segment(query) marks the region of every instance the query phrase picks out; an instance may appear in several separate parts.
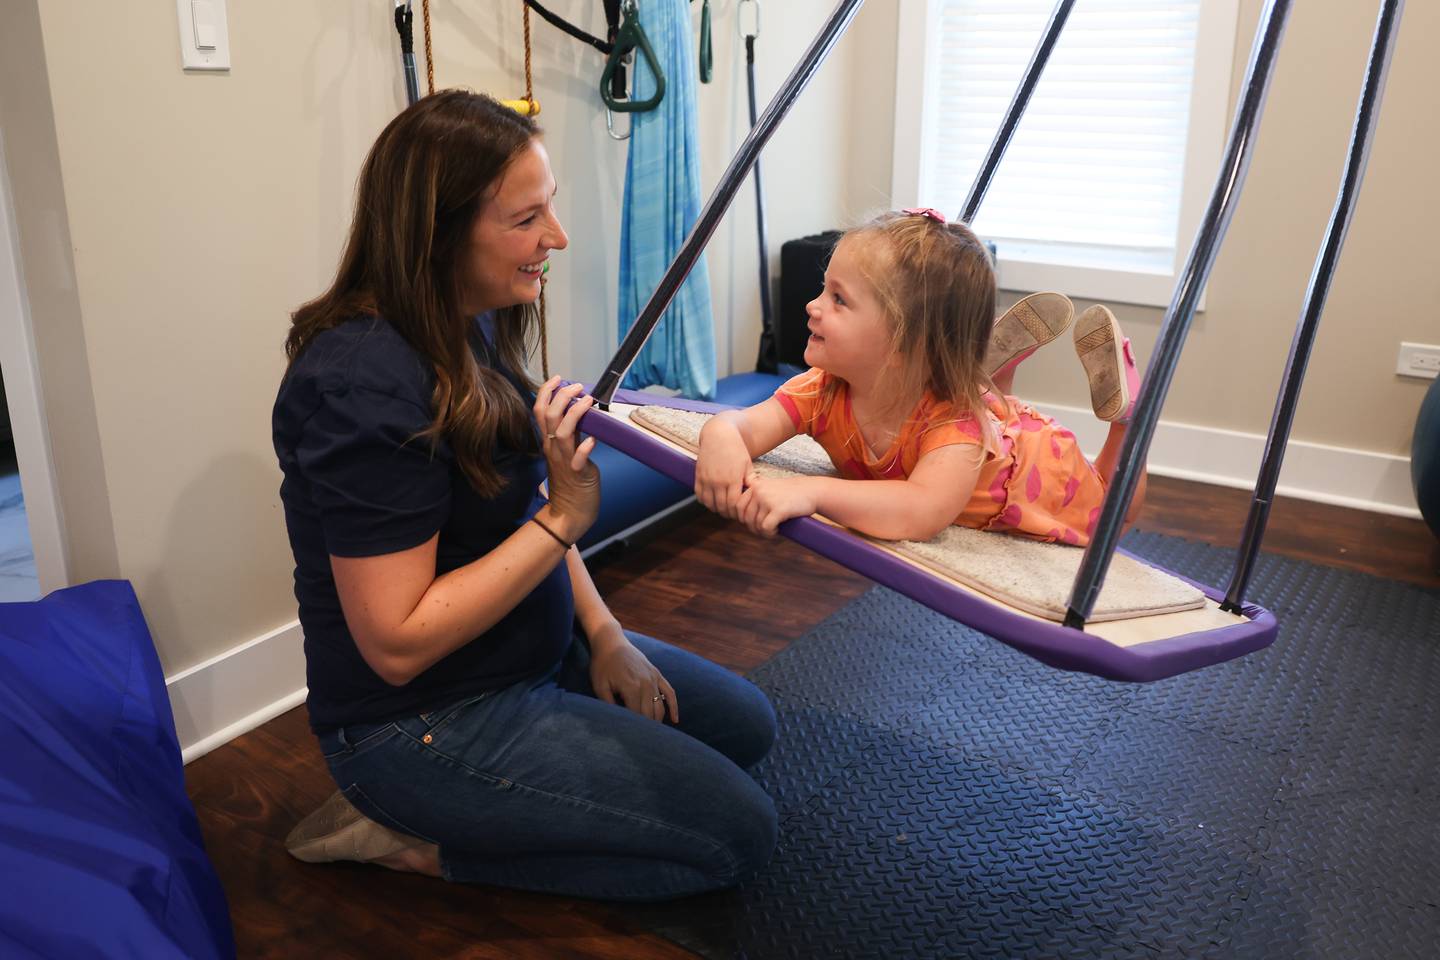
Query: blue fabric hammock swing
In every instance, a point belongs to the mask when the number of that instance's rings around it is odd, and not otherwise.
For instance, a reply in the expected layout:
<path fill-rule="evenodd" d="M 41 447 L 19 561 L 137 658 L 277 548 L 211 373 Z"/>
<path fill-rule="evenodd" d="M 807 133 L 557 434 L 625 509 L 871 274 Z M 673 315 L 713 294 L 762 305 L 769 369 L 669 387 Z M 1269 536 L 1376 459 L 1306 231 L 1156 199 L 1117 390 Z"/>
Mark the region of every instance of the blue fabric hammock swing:
<path fill-rule="evenodd" d="M 692 59 L 690 14 L 686 0 L 646 0 L 641 7 L 644 29 L 667 83 L 658 107 L 633 114 L 621 219 L 618 306 L 619 329 L 622 336 L 630 329 L 683 246 L 701 212 L 699 138 L 695 97 L 696 79 Z M 680 287 L 678 293 L 629 369 L 624 385 L 633 388 L 658 385 L 678 390 L 687 398 L 713 399 L 717 378 L 709 279 L 702 257 Z M 657 78 L 644 59 L 636 58 L 631 99 L 643 102 L 656 94 Z"/>

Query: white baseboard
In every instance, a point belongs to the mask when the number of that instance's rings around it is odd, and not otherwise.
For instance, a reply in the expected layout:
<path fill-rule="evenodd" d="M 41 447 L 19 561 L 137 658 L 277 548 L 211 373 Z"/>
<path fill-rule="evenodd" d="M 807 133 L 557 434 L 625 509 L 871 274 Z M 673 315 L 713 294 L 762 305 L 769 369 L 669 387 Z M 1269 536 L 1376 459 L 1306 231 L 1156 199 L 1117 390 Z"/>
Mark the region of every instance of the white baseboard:
<path fill-rule="evenodd" d="M 302 630 L 296 620 L 166 679 L 184 764 L 199 757 L 301 703 L 307 698 Z"/>
<path fill-rule="evenodd" d="M 1279 495 L 1418 519 L 1420 515 L 1411 484 L 1409 457 L 1344 448 L 1291 439 L 1288 443 L 1277 489 Z M 1161 420 L 1157 428 L 1149 450 L 1148 469 L 1153 474 L 1253 490 L 1263 454 L 1265 437 L 1261 435 Z M 1086 454 L 1093 457 L 1101 446 L 1108 428 L 1087 408 L 1042 403 L 1039 408 L 1075 432 Z"/>

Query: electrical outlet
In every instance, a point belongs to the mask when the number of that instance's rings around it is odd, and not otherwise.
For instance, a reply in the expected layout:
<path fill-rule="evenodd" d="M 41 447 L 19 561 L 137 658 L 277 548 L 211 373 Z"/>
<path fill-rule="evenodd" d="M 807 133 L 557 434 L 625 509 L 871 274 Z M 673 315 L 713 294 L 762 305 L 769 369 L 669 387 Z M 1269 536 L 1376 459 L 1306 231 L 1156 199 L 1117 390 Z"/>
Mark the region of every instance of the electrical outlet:
<path fill-rule="evenodd" d="M 1440 346 L 1401 342 L 1396 372 L 1400 375 L 1422 378 L 1435 379 L 1440 376 Z"/>

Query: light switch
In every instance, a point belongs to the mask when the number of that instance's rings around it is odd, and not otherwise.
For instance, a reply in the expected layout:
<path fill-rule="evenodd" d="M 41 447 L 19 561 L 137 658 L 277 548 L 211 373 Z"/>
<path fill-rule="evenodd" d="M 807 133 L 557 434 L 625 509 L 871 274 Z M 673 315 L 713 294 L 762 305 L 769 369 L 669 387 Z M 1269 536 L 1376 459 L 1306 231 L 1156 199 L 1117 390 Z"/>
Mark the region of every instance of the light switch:
<path fill-rule="evenodd" d="M 225 71 L 230 69 L 226 0 L 177 0 L 183 68 L 187 70 Z"/>
<path fill-rule="evenodd" d="M 203 50 L 215 50 L 218 32 L 215 20 L 215 13 L 213 3 L 208 0 L 192 0 L 192 13 L 195 36 L 196 48 Z"/>

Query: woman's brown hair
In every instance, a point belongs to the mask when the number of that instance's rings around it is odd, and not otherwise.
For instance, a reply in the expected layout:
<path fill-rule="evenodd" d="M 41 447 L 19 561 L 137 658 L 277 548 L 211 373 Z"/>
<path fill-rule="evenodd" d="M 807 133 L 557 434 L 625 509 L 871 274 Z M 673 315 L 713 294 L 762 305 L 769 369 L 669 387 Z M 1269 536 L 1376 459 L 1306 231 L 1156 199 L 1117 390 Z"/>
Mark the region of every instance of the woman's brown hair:
<path fill-rule="evenodd" d="M 974 417 L 988 443 L 993 440 L 984 393 L 995 388 L 985 372 L 984 359 L 993 323 L 997 281 L 987 250 L 975 234 L 963 222 L 941 223 L 923 215 L 888 212 L 847 233 L 841 242 L 854 245 L 857 264 L 871 286 L 891 327 L 894 352 L 901 360 L 901 393 L 915 401 L 925 391 L 957 411 Z"/>
<path fill-rule="evenodd" d="M 337 274 L 329 290 L 295 310 L 285 347 L 291 365 L 319 333 L 357 317 L 381 316 L 433 367 L 432 424 L 418 435 L 435 443 L 444 436 L 470 485 L 482 496 L 495 496 L 505 484 L 492 459 L 497 444 L 534 455 L 539 449 L 525 400 L 497 369 L 477 363 L 472 348 L 473 322 L 461 313 L 461 265 L 475 218 L 510 163 L 540 134 L 537 125 L 485 95 L 450 89 L 421 99 L 387 124 L 367 156 L 358 181 L 354 219 Z M 535 341 L 535 305 L 525 304 L 497 310 L 493 343 L 500 364 L 534 390 L 524 367 Z"/>

